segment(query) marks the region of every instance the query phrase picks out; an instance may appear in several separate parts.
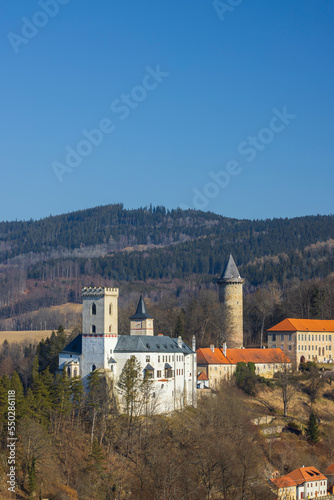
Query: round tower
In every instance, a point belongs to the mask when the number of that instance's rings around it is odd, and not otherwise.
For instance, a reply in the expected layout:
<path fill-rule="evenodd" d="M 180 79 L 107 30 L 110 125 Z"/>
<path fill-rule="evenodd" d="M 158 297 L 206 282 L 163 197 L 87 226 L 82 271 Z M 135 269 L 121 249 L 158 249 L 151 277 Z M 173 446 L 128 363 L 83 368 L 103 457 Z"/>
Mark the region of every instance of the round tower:
<path fill-rule="evenodd" d="M 219 301 L 223 304 L 224 332 L 226 335 L 229 348 L 243 348 L 243 285 L 245 280 L 241 277 L 233 258 L 232 255 L 230 255 L 226 268 L 217 282 L 219 287 Z"/>

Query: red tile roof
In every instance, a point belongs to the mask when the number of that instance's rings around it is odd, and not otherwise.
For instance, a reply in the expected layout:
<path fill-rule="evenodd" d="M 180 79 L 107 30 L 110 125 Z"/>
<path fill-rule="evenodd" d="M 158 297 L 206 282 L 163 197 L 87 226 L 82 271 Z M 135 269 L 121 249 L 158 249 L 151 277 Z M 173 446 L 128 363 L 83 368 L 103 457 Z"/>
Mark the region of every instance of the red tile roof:
<path fill-rule="evenodd" d="M 227 349 L 227 357 L 231 364 L 235 364 L 239 362 L 243 362 L 248 363 L 248 362 L 259 363 L 290 363 L 290 360 L 280 348 L 271 348 L 267 349 L 253 348 L 248 349 Z"/>
<path fill-rule="evenodd" d="M 296 486 L 297 484 L 293 479 L 288 476 L 283 476 L 281 477 L 280 477 L 272 479 L 270 480 L 279 488 L 283 488 L 287 487 Z"/>
<path fill-rule="evenodd" d="M 277 331 L 279 332 L 283 331 L 292 332 L 297 331 L 324 332 L 334 332 L 334 320 L 322 320 L 304 319 L 286 318 L 286 319 L 269 329 L 268 332 L 273 332 Z"/>
<path fill-rule="evenodd" d="M 211 348 L 201 348 L 197 350 L 197 365 L 212 365 L 216 364 L 229 365 L 234 365 L 241 361 L 246 363 L 251 362 L 259 364 L 260 363 L 266 364 L 269 363 L 291 363 L 290 359 L 286 356 L 282 350 L 278 348 L 260 349 L 227 349 L 224 357 L 223 350 L 219 348 L 215 348 L 214 352 L 212 352 Z"/>
<path fill-rule="evenodd" d="M 202 372 L 198 375 L 197 380 L 209 380 L 209 379 L 205 373 L 206 372 Z"/>
<path fill-rule="evenodd" d="M 205 364 L 229 364 L 228 360 L 227 359 L 223 354 L 222 350 L 218 348 L 214 348 L 214 352 L 209 348 L 201 348 L 196 351 L 197 355 L 197 363 L 198 365 Z"/>
<path fill-rule="evenodd" d="M 334 464 L 331 464 L 325 471 L 325 475 L 334 475 Z"/>
<path fill-rule="evenodd" d="M 294 480 L 297 484 L 301 484 L 307 481 L 309 481 L 326 480 L 327 478 L 314 467 L 303 467 L 295 470 L 287 474 L 290 478 Z"/>

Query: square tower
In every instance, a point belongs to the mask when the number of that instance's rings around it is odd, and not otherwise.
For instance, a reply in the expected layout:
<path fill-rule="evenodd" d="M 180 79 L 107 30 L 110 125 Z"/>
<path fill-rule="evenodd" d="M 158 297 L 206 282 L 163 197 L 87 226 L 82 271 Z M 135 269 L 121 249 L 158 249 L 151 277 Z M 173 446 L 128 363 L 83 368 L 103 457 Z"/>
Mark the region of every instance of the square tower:
<path fill-rule="evenodd" d="M 96 369 L 102 369 L 113 370 L 113 361 L 112 356 L 118 340 L 118 299 L 119 291 L 117 288 L 99 287 L 86 287 L 82 289 L 83 308 L 82 347 L 81 377 L 84 378 Z"/>
<path fill-rule="evenodd" d="M 117 288 L 99 287 L 85 287 L 82 289 L 83 307 L 83 333 L 88 334 L 89 333 L 118 335 L 118 301 L 119 291 Z"/>

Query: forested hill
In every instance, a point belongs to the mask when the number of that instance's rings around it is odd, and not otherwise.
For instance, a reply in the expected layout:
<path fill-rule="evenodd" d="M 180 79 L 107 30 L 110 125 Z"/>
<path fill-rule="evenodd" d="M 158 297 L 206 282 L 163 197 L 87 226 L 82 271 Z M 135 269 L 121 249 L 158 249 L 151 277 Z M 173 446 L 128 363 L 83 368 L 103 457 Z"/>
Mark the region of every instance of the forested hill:
<path fill-rule="evenodd" d="M 19 264 L 27 270 L 28 278 L 48 280 L 58 277 L 78 275 L 99 275 L 107 279 L 126 280 L 139 280 L 167 278 L 184 278 L 193 274 L 214 275 L 219 274 L 231 251 L 248 282 L 255 285 L 275 279 L 280 282 L 293 277 L 304 279 L 315 277 L 323 277 L 334 271 L 333 245 L 334 241 L 334 216 L 311 216 L 288 219 L 258 220 L 254 221 L 231 219 L 208 212 L 178 209 L 169 211 L 163 207 L 155 207 L 127 210 L 120 204 L 93 208 L 58 216 L 52 216 L 38 221 L 4 222 L 0 224 L 0 261 L 5 265 Z"/>

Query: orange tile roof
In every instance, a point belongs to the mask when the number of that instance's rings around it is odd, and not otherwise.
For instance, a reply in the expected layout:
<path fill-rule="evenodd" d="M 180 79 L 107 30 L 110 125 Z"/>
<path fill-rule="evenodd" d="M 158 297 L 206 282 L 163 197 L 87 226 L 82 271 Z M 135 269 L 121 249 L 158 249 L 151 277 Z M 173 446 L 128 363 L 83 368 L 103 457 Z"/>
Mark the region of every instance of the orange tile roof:
<path fill-rule="evenodd" d="M 332 464 L 325 470 L 325 474 L 328 475 L 334 475 L 334 464 Z"/>
<path fill-rule="evenodd" d="M 294 480 L 297 484 L 301 484 L 307 481 L 309 481 L 326 480 L 327 478 L 314 467 L 303 467 L 295 470 L 287 474 L 290 478 Z"/>
<path fill-rule="evenodd" d="M 214 352 L 212 352 L 211 348 L 201 348 L 197 350 L 197 365 L 209 365 L 213 364 L 234 365 L 239 362 L 268 363 L 279 363 L 277 362 L 291 363 L 290 359 L 284 354 L 282 350 L 278 348 L 260 349 L 227 349 L 224 357 L 223 350 L 219 348 L 215 348 Z"/>
<path fill-rule="evenodd" d="M 205 373 L 206 372 L 202 372 L 198 375 L 197 380 L 209 380 L 209 379 Z"/>
<path fill-rule="evenodd" d="M 296 486 L 297 484 L 293 479 L 288 476 L 283 476 L 281 477 L 280 477 L 272 479 L 270 480 L 279 488 L 283 488 L 287 487 Z"/>
<path fill-rule="evenodd" d="M 334 332 L 334 320 L 322 320 L 304 319 L 286 318 L 286 319 L 269 329 L 268 332 L 273 332 L 277 331 L 279 332 L 283 331 L 292 332 L 297 331 L 330 332 Z"/>
<path fill-rule="evenodd" d="M 231 364 L 235 364 L 239 362 L 243 362 L 248 363 L 248 362 L 259 363 L 290 363 L 290 360 L 280 348 L 271 348 L 267 349 L 253 348 L 247 349 L 227 349 L 227 357 Z"/>
<path fill-rule="evenodd" d="M 222 350 L 218 348 L 214 348 L 214 352 L 209 348 L 201 348 L 196 351 L 197 355 L 197 363 L 198 365 L 205 364 L 205 365 L 210 364 L 229 364 L 229 363 L 227 359 L 223 354 Z"/>

